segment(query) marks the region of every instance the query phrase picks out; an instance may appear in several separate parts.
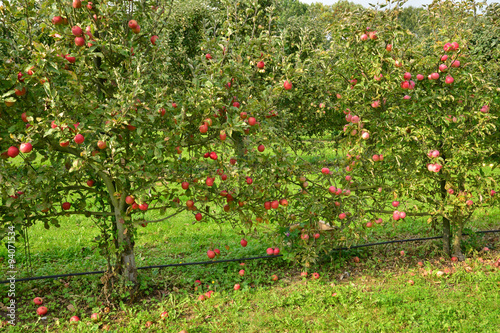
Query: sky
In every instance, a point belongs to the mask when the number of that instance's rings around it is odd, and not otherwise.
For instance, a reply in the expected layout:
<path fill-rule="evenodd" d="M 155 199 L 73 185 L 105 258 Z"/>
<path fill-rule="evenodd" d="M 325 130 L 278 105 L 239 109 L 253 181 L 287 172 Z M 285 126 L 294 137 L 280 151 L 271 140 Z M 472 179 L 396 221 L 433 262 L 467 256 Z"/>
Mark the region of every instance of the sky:
<path fill-rule="evenodd" d="M 432 3 L 432 0 L 408 0 L 404 7 L 411 6 L 415 7 L 419 7 L 425 4 L 429 4 Z M 378 1 L 381 4 L 385 3 L 385 0 L 349 0 L 349 1 L 354 3 L 363 5 L 365 7 L 369 7 L 368 3 L 377 4 Z M 323 3 L 321 4 L 327 5 L 331 5 L 337 2 L 339 0 L 300 0 L 301 2 L 309 4 L 316 2 Z M 487 0 L 487 3 L 499 2 L 500 2 L 500 0 Z"/>

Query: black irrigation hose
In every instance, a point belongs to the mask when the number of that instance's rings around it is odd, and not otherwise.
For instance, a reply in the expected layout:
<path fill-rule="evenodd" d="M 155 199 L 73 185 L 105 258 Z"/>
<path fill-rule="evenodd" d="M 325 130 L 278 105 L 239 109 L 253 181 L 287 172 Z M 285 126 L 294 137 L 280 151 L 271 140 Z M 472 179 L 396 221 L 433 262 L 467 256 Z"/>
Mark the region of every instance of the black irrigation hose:
<path fill-rule="evenodd" d="M 136 269 L 140 270 L 145 269 L 160 268 L 195 265 L 214 264 L 219 263 L 240 261 L 262 259 L 269 259 L 281 257 L 283 255 L 273 255 L 271 256 L 264 256 L 232 259 L 228 259 L 212 261 L 193 262 L 174 264 L 158 265 L 139 267 Z M 413 239 L 395 240 L 376 243 L 365 244 L 353 246 L 346 248 L 340 248 L 334 249 L 331 251 L 343 251 L 358 248 L 397 243 L 431 240 L 434 239 L 441 239 L 443 236 L 437 236 L 433 237 L 419 238 Z M 105 273 L 105 271 L 95 271 L 91 272 L 73 273 L 56 275 L 35 277 L 18 279 L 15 279 L 16 282 L 30 281 L 53 278 L 58 278 L 72 276 L 92 275 Z M 478 231 L 474 233 L 491 233 L 500 232 L 500 229 L 496 230 Z M 9 279 L 4 281 L 0 281 L 0 284 L 11 283 Z M 470 236 L 470 234 L 464 234 L 461 236 Z"/>

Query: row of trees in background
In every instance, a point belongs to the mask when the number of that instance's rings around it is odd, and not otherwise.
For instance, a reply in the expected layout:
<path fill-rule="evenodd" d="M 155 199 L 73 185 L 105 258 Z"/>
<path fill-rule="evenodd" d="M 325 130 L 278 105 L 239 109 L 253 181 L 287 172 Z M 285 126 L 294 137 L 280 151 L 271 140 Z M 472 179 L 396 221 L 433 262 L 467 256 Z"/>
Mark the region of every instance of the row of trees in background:
<path fill-rule="evenodd" d="M 498 7 L 490 6 L 484 16 L 477 16 L 478 3 L 448 1 L 431 4 L 427 10 L 403 10 L 400 2 L 369 9 L 343 2 L 333 6 L 305 5 L 295 1 L 262 0 L 81 2 L 33 1 L 11 1 L 2 7 L 2 102 L 0 110 L 0 190 L 2 230 L 13 224 L 18 231 L 35 223 L 57 228 L 59 216 L 82 215 L 94 220 L 104 234 L 101 240 L 103 251 L 117 256 L 108 269 L 137 283 L 134 247 L 138 225 L 163 222 L 185 210 L 191 211 L 195 222 L 229 223 L 250 233 L 257 224 L 268 222 L 290 231 L 284 242 L 294 238 L 293 258 L 307 265 L 317 258 L 319 251 L 354 241 L 377 223 L 424 216 L 444 226 L 444 250 L 463 258 L 460 247 L 461 231 L 475 209 L 498 203 L 497 180 L 481 168 L 498 150 L 498 49 L 487 36 L 498 28 Z M 335 165 L 329 167 L 304 162 L 302 151 L 314 152 L 305 137 L 333 134 L 326 146 L 339 154 Z M 320 221 L 326 221 L 333 230 L 313 242 Z M 145 212 L 157 212 L 157 220 L 145 220 Z M 292 222 L 301 225 L 296 229 L 287 229 Z M 455 233 L 451 250 L 451 224 Z"/>

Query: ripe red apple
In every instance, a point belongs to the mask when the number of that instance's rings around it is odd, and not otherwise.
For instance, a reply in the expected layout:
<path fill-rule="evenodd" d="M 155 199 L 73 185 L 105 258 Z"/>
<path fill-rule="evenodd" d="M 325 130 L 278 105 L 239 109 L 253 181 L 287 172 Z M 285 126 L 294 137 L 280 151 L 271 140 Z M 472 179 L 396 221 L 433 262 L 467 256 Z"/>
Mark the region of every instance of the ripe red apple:
<path fill-rule="evenodd" d="M 246 179 L 246 183 L 249 184 L 249 185 L 253 183 L 253 181 L 251 177 L 247 177 Z"/>
<path fill-rule="evenodd" d="M 423 265 L 423 263 L 421 262 L 416 263 L 418 264 L 418 266 L 422 267 Z"/>
<path fill-rule="evenodd" d="M 366 225 L 367 228 L 371 228 L 373 225 L 373 223 L 371 222 L 367 222 Z"/>
<path fill-rule="evenodd" d="M 266 66 L 265 65 L 264 61 L 260 61 L 257 63 L 257 67 L 260 69 L 262 69 Z"/>
<path fill-rule="evenodd" d="M 319 277 L 319 273 L 315 272 L 316 273 L 312 273 L 312 279 L 319 279 L 320 275 Z"/>
<path fill-rule="evenodd" d="M 285 207 L 287 207 L 289 203 L 288 203 L 287 199 L 281 199 L 280 202 L 281 205 Z"/>
<path fill-rule="evenodd" d="M 52 19 L 52 23 L 55 25 L 59 25 L 63 23 L 63 20 L 61 16 L 54 16 Z"/>
<path fill-rule="evenodd" d="M 252 126 L 256 125 L 257 121 L 256 122 L 256 118 L 252 117 L 249 117 L 248 119 L 248 123 L 251 127 Z"/>
<path fill-rule="evenodd" d="M 360 37 L 361 41 L 365 41 L 368 40 L 368 35 L 366 34 L 362 34 Z"/>
<path fill-rule="evenodd" d="M 262 145 L 259 145 L 257 149 L 258 149 L 259 152 L 263 152 L 265 150 L 265 146 L 261 144 Z"/>
<path fill-rule="evenodd" d="M 340 213 L 339 215 L 339 219 L 345 219 L 346 218 L 346 214 L 344 213 Z"/>
<path fill-rule="evenodd" d="M 395 66 L 398 67 L 402 67 L 402 62 L 401 62 L 398 60 L 395 61 Z"/>
<path fill-rule="evenodd" d="M 453 262 L 457 262 L 458 260 L 458 258 L 454 256 L 452 257 L 451 258 L 452 263 Z"/>
<path fill-rule="evenodd" d="M 154 45 L 156 45 L 156 40 L 157 42 L 158 37 L 157 35 L 153 35 L 150 39 L 151 43 Z"/>
<path fill-rule="evenodd" d="M 139 203 L 138 205 L 135 201 L 132 205 L 132 209 L 134 210 L 139 209 Z"/>
<path fill-rule="evenodd" d="M 309 235 L 305 233 L 301 234 L 301 239 L 304 240 L 308 240 L 309 239 Z"/>
<path fill-rule="evenodd" d="M 215 258 L 216 255 L 214 251 L 210 250 L 208 250 L 207 253 L 208 258 L 211 259 Z"/>
<path fill-rule="evenodd" d="M 285 90 L 289 90 L 292 89 L 292 84 L 290 82 L 286 81 L 284 83 L 284 88 Z"/>
<path fill-rule="evenodd" d="M 197 213 L 195 216 L 195 219 L 198 221 L 202 220 L 202 214 L 201 213 Z"/>
<path fill-rule="evenodd" d="M 227 137 L 226 133 L 223 131 L 221 131 L 220 135 L 220 139 L 221 141 L 225 141 Z"/>
<path fill-rule="evenodd" d="M 79 37 L 77 36 L 82 36 L 83 32 L 82 28 L 81 28 L 78 26 L 73 26 L 71 30 L 74 36 Z"/>
<path fill-rule="evenodd" d="M 445 80 L 445 83 L 448 84 L 452 84 L 454 82 L 454 78 L 451 76 L 447 76 Z"/>
<path fill-rule="evenodd" d="M 406 80 L 410 80 L 412 76 L 411 77 L 411 73 L 407 72 L 404 74 L 404 79 Z"/>
<path fill-rule="evenodd" d="M 208 125 L 206 124 L 202 124 L 204 125 L 200 125 L 199 129 L 202 134 L 207 133 L 208 129 Z"/>
<path fill-rule="evenodd" d="M 73 5 L 73 8 L 77 9 L 81 8 L 81 0 L 73 0 L 72 7 Z"/>
<path fill-rule="evenodd" d="M 220 255 L 221 254 L 220 250 L 216 248 L 215 250 L 214 248 L 214 252 L 217 254 L 215 255 Z"/>
<path fill-rule="evenodd" d="M 93 6 L 92 8 L 93 3 L 89 1 L 87 4 L 87 6 L 86 6 L 88 10 L 92 10 Z"/>
<path fill-rule="evenodd" d="M 36 305 L 41 305 L 43 303 L 43 299 L 39 297 L 35 297 L 33 301 Z"/>
<path fill-rule="evenodd" d="M 330 172 L 329 168 L 324 167 L 324 168 L 321 169 L 321 171 L 324 175 L 328 175 Z"/>
<path fill-rule="evenodd" d="M 168 312 L 164 311 L 166 312 L 162 312 L 160 316 L 161 319 L 164 320 L 168 317 Z"/>
<path fill-rule="evenodd" d="M 422 81 L 424 78 L 425 77 L 421 74 L 417 74 L 417 79 L 418 81 Z"/>
<path fill-rule="evenodd" d="M 128 23 L 129 28 L 131 29 L 135 29 L 138 25 L 137 21 L 133 20 L 130 20 Z"/>
<path fill-rule="evenodd" d="M 207 60 L 211 60 L 212 58 L 213 57 L 209 54 L 205 54 L 207 55 L 205 56 Z"/>
<path fill-rule="evenodd" d="M 357 256 L 353 258 L 353 260 L 355 263 L 359 263 L 360 261 L 359 256 L 358 258 Z"/>
<path fill-rule="evenodd" d="M 189 187 L 189 183 L 187 181 L 183 181 L 185 182 L 182 182 L 181 187 L 185 190 L 187 190 Z"/>
<path fill-rule="evenodd" d="M 471 200 L 467 200 L 466 203 L 468 206 L 472 206 L 473 205 L 473 201 Z"/>
<path fill-rule="evenodd" d="M 146 203 L 143 203 L 139 204 L 139 209 L 142 211 L 146 211 L 148 208 L 148 204 Z"/>
<path fill-rule="evenodd" d="M 22 87 L 22 89 L 20 90 L 16 88 L 14 89 L 15 91 L 15 95 L 20 96 L 24 96 L 26 93 L 26 87 Z"/>
<path fill-rule="evenodd" d="M 313 239 L 319 239 L 320 238 L 320 234 L 319 233 L 315 233 L 313 237 L 315 238 Z"/>
<path fill-rule="evenodd" d="M 403 256 L 405 255 L 405 252 L 404 251 L 400 251 L 400 255 Z"/>
<path fill-rule="evenodd" d="M 106 149 L 107 145 L 106 142 L 99 140 L 97 144 L 98 148 L 102 150 L 102 149 Z"/>
<path fill-rule="evenodd" d="M 72 316 L 69 321 L 71 322 L 69 323 L 74 323 L 75 321 L 75 323 L 81 320 L 79 318 L 78 316 Z"/>
<path fill-rule="evenodd" d="M 441 57 L 441 61 L 445 62 L 448 58 L 448 55 L 444 55 Z"/>
<path fill-rule="evenodd" d="M 271 208 L 274 209 L 278 209 L 279 207 L 279 201 L 277 200 L 275 200 L 271 202 Z"/>
<path fill-rule="evenodd" d="M 430 75 L 431 80 L 435 80 L 439 79 L 439 74 L 435 72 L 431 74 Z"/>
<path fill-rule="evenodd" d="M 277 254 L 278 256 L 280 252 L 279 248 L 274 248 L 273 253 L 276 257 Z"/>
<path fill-rule="evenodd" d="M 66 141 L 64 142 L 60 142 L 60 146 L 62 147 L 66 147 L 69 146 L 70 142 L 71 141 Z"/>
<path fill-rule="evenodd" d="M 238 273 L 240 276 L 244 276 L 245 274 L 245 269 L 244 271 L 243 269 L 238 272 Z"/>
<path fill-rule="evenodd" d="M 209 186 L 213 186 L 214 182 L 214 178 L 208 177 L 207 177 L 206 181 L 206 185 Z"/>
<path fill-rule="evenodd" d="M 237 161 L 236 159 L 232 158 L 230 160 L 230 164 L 233 165 L 235 165 Z"/>
<path fill-rule="evenodd" d="M 42 306 L 37 309 L 37 313 L 39 316 L 43 316 L 43 315 L 47 314 L 48 310 L 47 307 L 43 306 Z"/>
<path fill-rule="evenodd" d="M 186 203 L 186 205 L 188 209 L 193 207 L 194 205 L 194 204 L 193 200 L 187 200 Z"/>
<path fill-rule="evenodd" d="M 266 251 L 267 255 L 273 255 L 274 253 L 274 249 L 272 248 L 268 248 Z"/>
<path fill-rule="evenodd" d="M 95 181 L 93 180 L 88 180 L 87 182 L 87 186 L 92 187 L 94 186 Z"/>
<path fill-rule="evenodd" d="M 130 205 L 134 204 L 135 200 L 134 197 L 129 195 L 129 196 L 126 197 L 125 202 L 129 205 Z"/>
<path fill-rule="evenodd" d="M 456 68 L 460 66 L 460 61 L 456 60 L 452 62 L 451 67 L 452 67 Z"/>
<path fill-rule="evenodd" d="M 388 52 L 392 51 L 392 44 L 387 44 L 386 49 Z"/>
<path fill-rule="evenodd" d="M 234 289 L 235 291 L 240 289 L 240 285 L 239 284 L 235 284 L 234 287 Z"/>
<path fill-rule="evenodd" d="M 139 33 L 141 29 L 139 25 L 138 25 L 133 29 L 131 30 L 136 34 L 138 34 Z"/>
<path fill-rule="evenodd" d="M 84 141 L 84 136 L 81 134 L 77 134 L 74 138 L 75 143 L 80 144 L 82 144 Z"/>
<path fill-rule="evenodd" d="M 248 240 L 242 239 L 240 243 L 242 247 L 246 247 L 248 243 L 247 241 Z"/>
<path fill-rule="evenodd" d="M 19 149 L 16 147 L 14 146 L 12 146 L 8 148 L 7 155 L 12 158 L 15 158 L 19 153 Z"/>
<path fill-rule="evenodd" d="M 495 190 L 491 190 L 490 193 L 491 196 L 493 196 L 497 193 L 496 192 Z"/>
<path fill-rule="evenodd" d="M 309 274 L 306 272 L 301 272 L 300 276 L 303 277 L 305 277 Z"/>
<path fill-rule="evenodd" d="M 276 275 L 272 275 L 271 279 L 273 280 L 271 281 L 277 281 L 278 280 L 278 276 Z"/>
<path fill-rule="evenodd" d="M 85 38 L 83 37 L 75 37 L 75 41 L 74 39 L 75 45 L 80 46 L 80 47 L 85 45 Z"/>
<path fill-rule="evenodd" d="M 392 204 L 393 207 L 398 207 L 400 203 L 399 201 L 393 201 Z"/>
<path fill-rule="evenodd" d="M 378 38 L 376 34 L 376 31 L 372 31 L 368 32 L 368 35 L 371 40 L 376 40 Z"/>
<path fill-rule="evenodd" d="M 459 44 L 456 42 L 452 42 L 451 45 L 452 48 L 450 49 L 455 51 L 459 49 Z"/>
<path fill-rule="evenodd" d="M 270 201 L 266 201 L 264 204 L 264 208 L 267 210 L 270 210 L 271 208 L 271 203 Z"/>

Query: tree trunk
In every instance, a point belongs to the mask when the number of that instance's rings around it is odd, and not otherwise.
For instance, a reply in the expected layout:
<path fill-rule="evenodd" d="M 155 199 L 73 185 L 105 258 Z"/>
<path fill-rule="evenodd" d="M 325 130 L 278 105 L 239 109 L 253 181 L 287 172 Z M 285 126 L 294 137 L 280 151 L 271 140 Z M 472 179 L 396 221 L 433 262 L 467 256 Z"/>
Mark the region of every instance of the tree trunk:
<path fill-rule="evenodd" d="M 465 256 L 463 254 L 461 250 L 461 245 L 462 233 L 464 224 L 464 222 L 457 223 L 457 229 L 455 233 L 454 232 L 453 247 L 454 256 L 456 256 L 460 262 L 465 260 Z"/>
<path fill-rule="evenodd" d="M 450 255 L 451 251 L 451 231 L 450 220 L 447 218 L 443 216 L 442 220 L 443 234 L 443 251 L 448 255 Z M 445 187 L 446 183 L 446 182 L 443 178 L 440 182 L 441 190 L 441 197 L 443 201 L 445 200 L 447 192 Z"/>
<path fill-rule="evenodd" d="M 138 275 L 137 268 L 135 260 L 134 247 L 135 243 L 133 239 L 133 233 L 125 227 L 125 224 L 119 221 L 124 221 L 123 217 L 126 213 L 119 207 L 115 208 L 115 213 L 118 243 L 119 247 L 118 251 L 119 255 L 119 262 L 117 262 L 117 270 L 126 280 L 131 282 L 137 285 L 137 279 Z"/>

